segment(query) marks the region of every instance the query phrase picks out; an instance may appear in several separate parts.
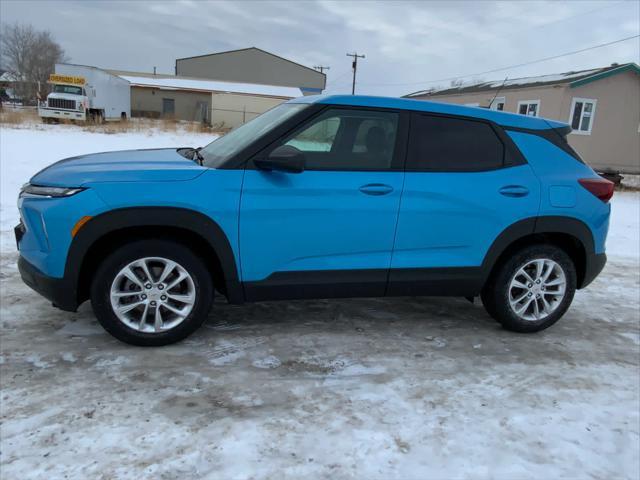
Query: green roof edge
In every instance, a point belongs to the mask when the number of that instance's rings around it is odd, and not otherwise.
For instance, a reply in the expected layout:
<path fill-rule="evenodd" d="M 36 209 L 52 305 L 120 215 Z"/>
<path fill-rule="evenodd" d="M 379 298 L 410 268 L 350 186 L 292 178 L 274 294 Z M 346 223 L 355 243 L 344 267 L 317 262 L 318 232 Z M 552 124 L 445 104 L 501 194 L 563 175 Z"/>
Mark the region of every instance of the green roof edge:
<path fill-rule="evenodd" d="M 640 66 L 634 63 L 628 63 L 630 64 L 623 65 L 617 68 L 612 69 L 572 82 L 569 84 L 570 88 L 578 87 L 589 83 L 595 81 L 627 71 L 633 71 L 638 74 L 640 74 Z"/>

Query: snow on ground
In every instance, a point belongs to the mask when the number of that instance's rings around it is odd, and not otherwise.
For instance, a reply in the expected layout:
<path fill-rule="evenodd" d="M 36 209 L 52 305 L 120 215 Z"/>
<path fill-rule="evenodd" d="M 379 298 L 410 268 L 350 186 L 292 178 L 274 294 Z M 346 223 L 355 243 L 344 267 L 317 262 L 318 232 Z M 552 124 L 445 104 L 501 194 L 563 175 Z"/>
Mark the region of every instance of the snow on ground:
<path fill-rule="evenodd" d="M 100 150 L 205 144 L 210 136 L 190 134 L 91 134 L 65 125 L 38 130 L 0 129 L 2 252 L 0 267 L 1 376 L 0 477 L 25 479 L 290 478 L 442 479 L 459 478 L 535 479 L 542 478 L 640 478 L 640 301 L 639 243 L 640 194 L 626 191 L 615 195 L 608 249 L 610 260 L 602 275 L 588 288 L 577 293 L 572 308 L 555 327 L 535 335 L 518 335 L 501 330 L 480 308 L 462 299 L 410 298 L 267 302 L 238 307 L 217 302 L 205 326 L 183 344 L 157 349 L 134 348 L 120 343 L 101 330 L 86 303 L 76 314 L 58 311 L 21 283 L 15 265 L 17 256 L 10 229 L 17 219 L 15 200 L 19 186 L 41 167 L 63 157 Z"/>

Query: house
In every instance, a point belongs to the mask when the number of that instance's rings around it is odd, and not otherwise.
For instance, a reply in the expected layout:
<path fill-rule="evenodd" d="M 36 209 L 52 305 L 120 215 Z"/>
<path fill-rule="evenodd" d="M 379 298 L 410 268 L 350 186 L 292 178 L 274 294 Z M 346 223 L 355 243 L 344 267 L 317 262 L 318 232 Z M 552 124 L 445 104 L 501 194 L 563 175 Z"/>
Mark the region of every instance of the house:
<path fill-rule="evenodd" d="M 614 64 L 607 67 L 549 75 L 484 82 L 472 85 L 463 85 L 417 92 L 405 96 L 410 98 L 481 107 L 535 116 L 540 116 L 569 123 L 574 130 L 567 137 L 569 143 L 590 166 L 599 171 L 610 173 L 640 174 L 640 67 L 634 63 Z"/>
<path fill-rule="evenodd" d="M 20 90 L 21 83 L 19 79 L 12 73 L 8 71 L 4 71 L 0 70 L 0 99 L 2 102 L 6 101 L 19 102 L 21 101 L 16 90 Z"/>

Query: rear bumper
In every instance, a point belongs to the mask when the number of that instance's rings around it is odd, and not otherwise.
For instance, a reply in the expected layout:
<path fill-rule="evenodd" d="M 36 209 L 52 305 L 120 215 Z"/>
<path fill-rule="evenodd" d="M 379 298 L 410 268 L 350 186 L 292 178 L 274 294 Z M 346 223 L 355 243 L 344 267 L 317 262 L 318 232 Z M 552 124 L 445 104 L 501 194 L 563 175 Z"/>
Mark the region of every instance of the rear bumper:
<path fill-rule="evenodd" d="M 606 263 L 607 259 L 605 252 L 600 254 L 591 254 L 587 256 L 585 267 L 585 272 L 584 277 L 582 281 L 578 286 L 579 289 L 584 288 L 590 284 L 600 273 L 603 269 Z"/>
<path fill-rule="evenodd" d="M 54 306 L 66 311 L 76 311 L 78 306 L 74 288 L 63 278 L 58 278 L 50 277 L 44 274 L 21 256 L 18 261 L 18 267 L 21 277 L 25 284 L 52 302 Z"/>

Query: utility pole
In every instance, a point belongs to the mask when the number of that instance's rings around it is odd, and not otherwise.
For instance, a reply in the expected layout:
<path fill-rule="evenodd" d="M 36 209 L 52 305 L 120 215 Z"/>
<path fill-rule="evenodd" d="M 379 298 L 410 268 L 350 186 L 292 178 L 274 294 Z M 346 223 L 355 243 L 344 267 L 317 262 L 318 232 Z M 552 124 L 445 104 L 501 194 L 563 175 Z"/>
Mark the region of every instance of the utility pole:
<path fill-rule="evenodd" d="M 313 68 L 320 72 L 320 73 L 324 73 L 324 70 L 328 70 L 331 68 L 328 66 L 314 66 Z"/>
<path fill-rule="evenodd" d="M 352 63 L 353 73 L 352 91 L 352 95 L 356 94 L 355 93 L 356 74 L 357 70 L 357 62 L 358 58 L 360 58 L 364 59 L 366 55 L 359 55 L 355 52 L 352 54 L 347 53 L 346 55 L 352 57 L 354 59 Z"/>

